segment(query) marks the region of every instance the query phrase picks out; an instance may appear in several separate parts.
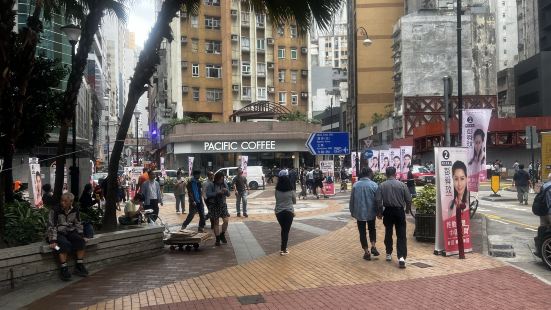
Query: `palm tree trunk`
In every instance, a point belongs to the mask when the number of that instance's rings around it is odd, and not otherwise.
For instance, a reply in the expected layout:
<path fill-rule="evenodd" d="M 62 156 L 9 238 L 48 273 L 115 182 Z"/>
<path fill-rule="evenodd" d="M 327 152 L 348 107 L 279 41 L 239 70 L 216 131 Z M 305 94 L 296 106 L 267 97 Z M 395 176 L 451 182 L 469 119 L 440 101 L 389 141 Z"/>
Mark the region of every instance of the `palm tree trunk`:
<path fill-rule="evenodd" d="M 55 184 L 54 193 L 54 198 L 57 202 L 60 199 L 62 191 L 64 175 L 64 170 L 66 159 L 66 146 L 68 137 L 69 127 L 72 124 L 74 112 L 76 108 L 78 93 L 82 83 L 83 74 L 87 64 L 87 59 L 93 43 L 95 35 L 99 28 L 100 23 L 103 16 L 105 8 L 101 6 L 102 2 L 98 1 L 100 3 L 92 2 L 89 8 L 89 13 L 86 17 L 83 24 L 77 52 L 73 60 L 72 66 L 64 96 L 64 112 L 62 125 L 60 129 L 58 146 L 57 151 Z"/>
<path fill-rule="evenodd" d="M 0 75 L 0 98 L 3 98 L 3 93 L 9 83 L 9 75 L 5 73 L 10 64 L 12 56 L 11 50 L 13 30 L 16 24 L 15 21 L 15 15 L 13 8 L 15 4 L 15 0 L 0 0 L 0 70 L 3 74 Z"/>
<path fill-rule="evenodd" d="M 129 87 L 128 99 L 123 117 L 117 133 L 117 137 L 110 158 L 108 173 L 108 190 L 103 225 L 107 229 L 114 229 L 117 224 L 116 212 L 118 167 L 128 130 L 133 117 L 133 113 L 137 104 L 139 99 L 147 89 L 147 85 L 156 70 L 156 66 L 161 62 L 158 53 L 162 40 L 166 38 L 171 41 L 173 39 L 171 34 L 170 23 L 180 9 L 183 0 L 165 0 L 158 15 L 157 20 L 142 51 Z"/>

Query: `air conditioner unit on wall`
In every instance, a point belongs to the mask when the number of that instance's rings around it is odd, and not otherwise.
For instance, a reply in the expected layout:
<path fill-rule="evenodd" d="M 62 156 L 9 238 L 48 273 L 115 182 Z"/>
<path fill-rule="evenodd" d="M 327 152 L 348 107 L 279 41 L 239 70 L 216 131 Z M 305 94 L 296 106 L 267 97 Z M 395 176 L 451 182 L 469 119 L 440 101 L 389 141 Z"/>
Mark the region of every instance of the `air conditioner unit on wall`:
<path fill-rule="evenodd" d="M 274 63 L 269 62 L 267 65 L 268 69 L 274 69 Z"/>
<path fill-rule="evenodd" d="M 232 66 L 234 66 L 234 67 L 239 65 L 239 60 L 237 59 L 232 59 Z"/>
<path fill-rule="evenodd" d="M 182 86 L 182 92 L 184 93 L 188 93 L 189 89 L 189 87 L 187 86 Z"/>
<path fill-rule="evenodd" d="M 302 47 L 301 50 L 302 54 L 307 54 L 308 52 L 308 48 L 306 47 Z"/>
<path fill-rule="evenodd" d="M 239 85 L 235 84 L 233 84 L 232 87 L 233 92 L 238 92 L 239 90 Z"/>
<path fill-rule="evenodd" d="M 267 38 L 266 41 L 268 45 L 273 45 L 274 43 L 274 39 L 272 38 Z"/>
<path fill-rule="evenodd" d="M 301 97 L 304 98 L 308 98 L 308 93 L 306 92 L 301 92 Z"/>
<path fill-rule="evenodd" d="M 238 42 L 239 38 L 238 35 L 234 34 L 231 35 L 231 40 L 234 42 Z"/>
<path fill-rule="evenodd" d="M 275 88 L 273 87 L 268 87 L 268 92 L 270 93 L 274 93 L 275 92 Z"/>
<path fill-rule="evenodd" d="M 231 16 L 233 17 L 237 17 L 238 15 L 238 11 L 234 9 L 232 9 L 231 12 Z"/>

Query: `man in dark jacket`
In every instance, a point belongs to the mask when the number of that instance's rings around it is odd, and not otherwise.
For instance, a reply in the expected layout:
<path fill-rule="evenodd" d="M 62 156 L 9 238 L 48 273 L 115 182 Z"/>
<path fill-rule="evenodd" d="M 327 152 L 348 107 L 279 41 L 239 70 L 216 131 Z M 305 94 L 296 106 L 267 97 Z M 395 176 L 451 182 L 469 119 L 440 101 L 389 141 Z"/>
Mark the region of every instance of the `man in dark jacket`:
<path fill-rule="evenodd" d="M 516 186 L 517 192 L 517 197 L 520 203 L 527 205 L 528 203 L 528 195 L 530 184 L 530 177 L 529 173 L 524 170 L 524 165 L 520 163 L 519 170 L 514 174 L 513 181 L 513 186 Z"/>
<path fill-rule="evenodd" d="M 205 216 L 202 191 L 202 183 L 200 180 L 200 171 L 193 171 L 193 178 L 188 182 L 186 187 L 188 195 L 189 201 L 189 213 L 186 219 L 183 223 L 181 228 L 186 229 L 193 219 L 196 213 L 199 213 L 200 218 L 198 232 L 204 232 L 205 222 Z"/>

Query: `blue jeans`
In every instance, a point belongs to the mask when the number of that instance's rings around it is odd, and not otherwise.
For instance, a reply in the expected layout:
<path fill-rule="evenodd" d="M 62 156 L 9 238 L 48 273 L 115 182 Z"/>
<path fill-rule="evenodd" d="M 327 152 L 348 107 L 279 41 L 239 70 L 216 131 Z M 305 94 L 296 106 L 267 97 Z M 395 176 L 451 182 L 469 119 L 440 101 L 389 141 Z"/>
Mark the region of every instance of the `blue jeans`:
<path fill-rule="evenodd" d="M 181 194 L 179 195 L 175 195 L 176 205 L 176 212 L 183 211 L 181 212 L 185 212 L 185 194 Z M 181 209 L 180 207 L 181 204 Z"/>
<path fill-rule="evenodd" d="M 238 215 L 240 212 L 241 214 L 241 208 L 240 206 L 242 201 L 243 209 L 243 213 L 246 214 L 247 214 L 247 191 L 244 191 L 240 193 L 237 193 L 236 198 L 236 207 Z"/>

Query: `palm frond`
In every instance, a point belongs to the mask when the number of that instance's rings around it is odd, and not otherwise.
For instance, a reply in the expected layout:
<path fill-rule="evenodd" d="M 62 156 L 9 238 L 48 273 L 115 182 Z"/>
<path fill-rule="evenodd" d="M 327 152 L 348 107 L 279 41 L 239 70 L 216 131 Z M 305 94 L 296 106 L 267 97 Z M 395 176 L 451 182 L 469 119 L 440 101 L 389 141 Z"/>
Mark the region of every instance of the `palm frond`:
<path fill-rule="evenodd" d="M 250 5 L 253 10 L 258 13 L 265 13 L 270 17 L 274 24 L 279 25 L 286 24 L 293 21 L 302 31 L 307 31 L 315 22 L 320 29 L 325 30 L 330 26 L 333 16 L 341 7 L 344 0 L 242 0 L 242 2 Z"/>
<path fill-rule="evenodd" d="M 77 0 L 57 0 L 61 2 L 61 6 L 64 12 L 65 12 L 64 16 L 66 21 L 73 21 L 75 20 L 79 22 L 83 21 L 89 8 L 87 1 Z"/>
<path fill-rule="evenodd" d="M 120 22 L 125 23 L 128 19 L 127 6 L 126 8 L 125 1 L 108 0 L 104 0 L 104 5 L 107 14 L 116 16 L 119 20 Z"/>
<path fill-rule="evenodd" d="M 199 10 L 200 5 L 202 1 L 200 0 L 187 0 L 189 1 L 184 1 L 184 3 L 182 5 L 182 11 L 183 11 L 190 15 L 197 15 Z"/>

